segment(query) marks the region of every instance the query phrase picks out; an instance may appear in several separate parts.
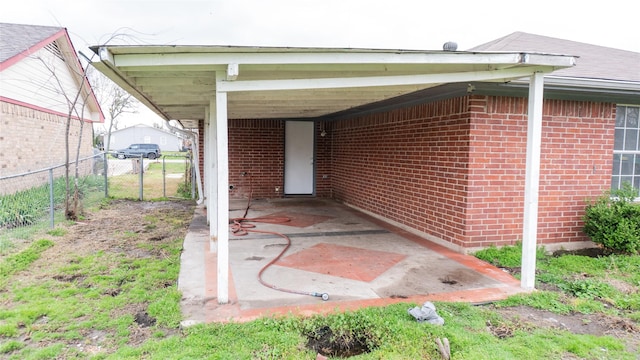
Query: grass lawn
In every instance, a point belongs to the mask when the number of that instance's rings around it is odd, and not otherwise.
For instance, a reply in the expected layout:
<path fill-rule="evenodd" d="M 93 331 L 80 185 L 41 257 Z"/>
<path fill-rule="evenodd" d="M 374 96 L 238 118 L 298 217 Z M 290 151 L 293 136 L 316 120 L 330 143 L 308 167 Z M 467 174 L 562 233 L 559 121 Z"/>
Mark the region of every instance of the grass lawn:
<path fill-rule="evenodd" d="M 184 197 L 179 192 L 179 187 L 185 183 L 185 171 L 187 164 L 184 158 L 174 157 L 165 157 L 166 161 L 162 159 L 154 160 L 144 160 L 148 166 L 143 174 L 143 200 L 147 200 L 177 197 Z M 126 173 L 119 175 L 109 177 L 109 196 L 122 199 L 138 199 L 140 195 L 140 174 Z"/>
<path fill-rule="evenodd" d="M 210 324 L 181 328 L 180 297 L 176 284 L 179 271 L 182 242 L 195 205 L 190 201 L 161 201 L 147 202 L 112 200 L 89 210 L 83 222 L 63 225 L 47 232 L 35 231 L 24 245 L 0 256 L 0 358 L 23 359 L 314 359 L 324 351 L 329 357 L 350 356 L 355 359 L 442 359 L 437 340 L 449 340 L 452 359 L 638 359 L 640 308 L 640 256 L 612 255 L 598 257 L 570 254 L 555 256 L 539 253 L 537 293 L 516 296 L 500 302 L 475 306 L 464 303 L 435 303 L 437 312 L 446 321 L 443 326 L 416 322 L 407 309 L 423 304 L 400 304 L 320 316 L 265 318 L 242 324 Z M 518 275 L 520 249 L 516 246 L 502 249 L 490 248 L 476 255 Z"/>

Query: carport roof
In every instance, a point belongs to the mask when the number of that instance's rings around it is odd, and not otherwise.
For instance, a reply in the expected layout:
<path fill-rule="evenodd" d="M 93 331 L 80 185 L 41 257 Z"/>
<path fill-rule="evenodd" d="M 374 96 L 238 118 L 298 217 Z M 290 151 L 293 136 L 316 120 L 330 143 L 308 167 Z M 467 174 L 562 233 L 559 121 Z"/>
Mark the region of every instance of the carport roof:
<path fill-rule="evenodd" d="M 528 52 L 475 52 L 366 49 L 211 46 L 185 46 L 95 46 L 91 48 L 101 59 L 93 65 L 164 119 L 178 120 L 187 128 L 197 127 L 197 121 L 205 118 L 207 109 L 217 94 L 227 93 L 228 118 L 249 119 L 263 119 L 272 118 L 289 119 L 322 118 L 354 108 L 449 83 L 486 82 L 504 82 L 529 76 L 535 72 L 548 72 L 576 65 L 574 56 Z"/>

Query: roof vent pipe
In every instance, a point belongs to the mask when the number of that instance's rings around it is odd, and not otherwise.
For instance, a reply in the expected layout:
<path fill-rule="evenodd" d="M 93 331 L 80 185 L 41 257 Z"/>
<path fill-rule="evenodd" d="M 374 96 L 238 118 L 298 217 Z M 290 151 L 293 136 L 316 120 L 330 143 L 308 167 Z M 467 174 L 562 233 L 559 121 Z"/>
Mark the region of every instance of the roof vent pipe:
<path fill-rule="evenodd" d="M 445 43 L 444 42 L 443 49 L 445 51 L 456 51 L 457 49 L 457 43 L 450 41 Z"/>

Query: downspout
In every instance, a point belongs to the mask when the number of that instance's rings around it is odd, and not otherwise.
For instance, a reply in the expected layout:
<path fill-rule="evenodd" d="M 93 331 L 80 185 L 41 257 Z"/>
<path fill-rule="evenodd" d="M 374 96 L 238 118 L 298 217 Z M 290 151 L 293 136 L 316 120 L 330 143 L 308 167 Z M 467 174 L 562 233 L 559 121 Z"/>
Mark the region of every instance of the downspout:
<path fill-rule="evenodd" d="M 203 190 L 201 182 L 201 178 L 199 162 L 199 151 L 198 136 L 192 131 L 187 131 L 183 129 L 178 128 L 170 124 L 170 120 L 165 120 L 166 124 L 169 129 L 180 133 L 189 138 L 192 142 L 192 148 L 193 156 L 196 161 L 197 166 L 195 166 L 197 187 L 198 187 L 198 195 L 197 204 L 202 204 L 204 200 L 203 195 Z"/>

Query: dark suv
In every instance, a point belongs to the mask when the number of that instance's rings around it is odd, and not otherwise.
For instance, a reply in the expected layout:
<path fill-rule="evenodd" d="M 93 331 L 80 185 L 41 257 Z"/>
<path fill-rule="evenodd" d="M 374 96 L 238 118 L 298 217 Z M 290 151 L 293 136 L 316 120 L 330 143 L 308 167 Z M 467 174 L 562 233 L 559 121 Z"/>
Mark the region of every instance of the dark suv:
<path fill-rule="evenodd" d="M 152 160 L 161 157 L 161 150 L 157 144 L 131 144 L 130 146 L 122 150 L 118 150 L 114 156 L 120 159 L 139 157 L 142 155 L 144 157 Z"/>

